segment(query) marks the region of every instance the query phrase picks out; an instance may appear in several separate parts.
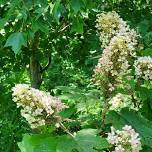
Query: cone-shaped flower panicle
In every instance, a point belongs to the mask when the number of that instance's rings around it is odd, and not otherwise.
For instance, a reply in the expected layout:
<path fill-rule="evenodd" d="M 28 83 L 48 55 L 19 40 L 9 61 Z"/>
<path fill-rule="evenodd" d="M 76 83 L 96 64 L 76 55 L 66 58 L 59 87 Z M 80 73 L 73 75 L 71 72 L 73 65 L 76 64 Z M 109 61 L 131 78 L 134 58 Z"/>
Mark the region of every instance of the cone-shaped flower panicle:
<path fill-rule="evenodd" d="M 21 110 L 21 114 L 28 122 L 31 126 L 32 128 L 36 128 L 40 126 L 44 125 L 48 123 L 54 123 L 54 124 L 60 121 L 60 117 L 56 115 L 60 112 L 60 111 L 67 107 L 57 98 L 52 96 L 47 92 L 41 91 L 37 89 L 29 87 L 28 85 L 24 84 L 18 84 L 14 87 L 12 88 L 13 94 L 12 93 L 13 99 L 13 101 L 16 102 L 17 106 L 22 108 Z"/>

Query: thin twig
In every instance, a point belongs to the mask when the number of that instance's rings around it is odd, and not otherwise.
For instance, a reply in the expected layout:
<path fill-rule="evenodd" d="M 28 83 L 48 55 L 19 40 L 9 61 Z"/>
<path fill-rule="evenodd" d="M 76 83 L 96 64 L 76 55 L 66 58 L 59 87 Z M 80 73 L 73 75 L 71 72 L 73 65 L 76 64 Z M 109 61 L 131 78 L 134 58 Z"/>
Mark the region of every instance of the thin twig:
<path fill-rule="evenodd" d="M 58 33 L 63 32 L 65 29 L 66 31 L 66 27 L 67 28 L 71 25 L 66 25 L 66 26 L 62 28 L 62 29 L 58 31 Z"/>

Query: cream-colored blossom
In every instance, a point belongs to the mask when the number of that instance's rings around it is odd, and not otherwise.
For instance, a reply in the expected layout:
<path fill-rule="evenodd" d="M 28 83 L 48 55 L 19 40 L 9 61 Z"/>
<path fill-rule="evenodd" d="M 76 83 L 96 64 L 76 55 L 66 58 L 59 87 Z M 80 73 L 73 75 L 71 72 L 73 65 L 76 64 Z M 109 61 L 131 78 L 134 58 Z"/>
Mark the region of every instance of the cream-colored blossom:
<path fill-rule="evenodd" d="M 132 59 L 136 58 L 136 53 L 137 39 L 139 35 L 137 35 L 136 31 L 130 28 L 125 21 L 124 22 L 116 12 L 112 11 L 113 12 L 104 12 L 98 15 L 97 16 L 97 23 L 96 27 L 98 28 L 100 37 L 100 40 L 104 49 L 100 59 L 99 60 L 97 65 L 94 70 L 93 80 L 94 84 L 103 89 L 106 91 L 108 91 L 112 92 L 122 84 L 124 79 L 128 79 L 130 74 L 132 71 Z"/>
<path fill-rule="evenodd" d="M 126 125 L 121 129 L 123 130 L 117 130 L 113 127 L 111 127 L 111 131 L 112 132 L 108 133 L 107 141 L 111 144 L 115 146 L 115 150 L 112 152 L 138 152 L 142 150 L 139 134 L 135 132 L 135 130 L 130 126 Z"/>
<path fill-rule="evenodd" d="M 131 96 L 119 93 L 117 94 L 109 100 L 110 110 L 120 111 L 122 108 L 129 107 L 133 109 L 134 109 L 134 107 L 132 103 L 132 99 Z"/>
<path fill-rule="evenodd" d="M 136 60 L 134 64 L 135 70 L 135 74 L 136 74 L 138 78 L 143 78 L 145 80 L 151 81 L 149 82 L 152 83 L 152 58 L 149 56 L 143 56 L 145 57 L 140 57 Z"/>
<path fill-rule="evenodd" d="M 18 107 L 22 107 L 21 111 L 21 115 L 26 119 L 33 129 L 46 124 L 49 123 L 47 122 L 56 123 L 58 117 L 57 114 L 63 109 L 67 107 L 57 98 L 52 96 L 47 92 L 41 91 L 37 89 L 29 87 L 28 85 L 24 84 L 17 84 L 16 86 L 12 88 L 13 94 L 13 101 L 16 102 L 17 106 Z"/>
<path fill-rule="evenodd" d="M 125 35 L 123 34 L 129 33 L 129 35 L 131 34 L 135 35 L 136 32 L 135 31 L 130 29 L 126 22 L 124 21 L 123 20 L 119 15 L 119 14 L 114 11 L 110 12 L 104 12 L 100 14 L 97 15 L 97 22 L 96 27 L 98 28 L 100 36 L 100 40 L 102 44 L 102 48 L 105 48 L 109 43 L 111 39 L 112 38 L 118 34 Z"/>
<path fill-rule="evenodd" d="M 102 86 L 102 84 L 105 88 L 105 85 L 110 86 L 112 86 L 107 88 L 112 91 L 113 91 L 115 87 L 115 83 L 119 82 L 120 81 L 122 77 L 127 75 L 131 72 L 129 60 L 135 56 L 135 48 L 136 42 L 133 42 L 131 37 L 127 34 L 125 36 L 119 35 L 112 38 L 109 45 L 104 49 L 101 57 L 98 62 L 97 66 L 95 68 L 93 78 L 95 84 L 99 86 Z"/>

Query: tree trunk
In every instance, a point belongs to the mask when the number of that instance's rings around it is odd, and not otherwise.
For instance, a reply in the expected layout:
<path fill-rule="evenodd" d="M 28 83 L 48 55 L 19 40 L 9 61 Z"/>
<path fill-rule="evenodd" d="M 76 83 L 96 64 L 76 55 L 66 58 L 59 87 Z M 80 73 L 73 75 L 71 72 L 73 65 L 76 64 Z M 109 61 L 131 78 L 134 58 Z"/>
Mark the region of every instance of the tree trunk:
<path fill-rule="evenodd" d="M 30 57 L 30 71 L 31 83 L 31 87 L 38 89 L 40 88 L 42 81 L 42 75 L 40 71 L 40 64 L 38 60 L 34 54 Z"/>
<path fill-rule="evenodd" d="M 31 87 L 38 89 L 40 88 L 42 81 L 42 74 L 40 70 L 41 70 L 41 68 L 37 54 L 39 50 L 39 36 L 38 32 L 35 36 L 35 37 L 31 46 L 31 50 L 30 63 L 30 73 Z"/>

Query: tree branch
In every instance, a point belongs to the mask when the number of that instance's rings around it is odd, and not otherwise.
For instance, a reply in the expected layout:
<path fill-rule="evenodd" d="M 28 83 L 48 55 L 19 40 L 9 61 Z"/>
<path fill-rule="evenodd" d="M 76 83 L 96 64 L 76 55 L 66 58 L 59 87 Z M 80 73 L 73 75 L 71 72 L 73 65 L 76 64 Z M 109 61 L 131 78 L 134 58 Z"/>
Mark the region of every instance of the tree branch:
<path fill-rule="evenodd" d="M 63 27 L 63 28 L 58 31 L 58 33 L 62 32 L 67 29 L 70 25 L 69 24 Z"/>
<path fill-rule="evenodd" d="M 49 56 L 47 65 L 43 68 L 41 68 L 40 72 L 42 73 L 49 68 L 49 67 L 51 63 L 51 56 L 50 58 Z"/>

